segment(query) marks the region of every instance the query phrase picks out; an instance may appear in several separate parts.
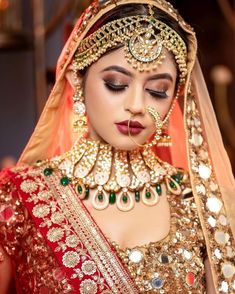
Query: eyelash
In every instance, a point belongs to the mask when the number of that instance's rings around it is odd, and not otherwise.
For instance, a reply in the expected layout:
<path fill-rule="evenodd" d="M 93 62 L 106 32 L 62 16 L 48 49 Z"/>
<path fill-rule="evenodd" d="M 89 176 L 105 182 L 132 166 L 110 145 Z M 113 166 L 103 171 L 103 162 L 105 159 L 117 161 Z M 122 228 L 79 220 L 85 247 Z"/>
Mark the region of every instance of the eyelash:
<path fill-rule="evenodd" d="M 105 82 L 105 85 L 107 89 L 113 92 L 121 92 L 125 90 L 125 89 L 129 86 L 124 84 L 122 85 L 116 85 L 110 82 Z M 166 91 L 155 91 L 150 89 L 146 89 L 152 97 L 157 98 L 164 99 L 168 98 Z"/>
<path fill-rule="evenodd" d="M 169 97 L 168 96 L 166 92 L 167 91 L 155 91 L 150 89 L 146 89 L 150 94 L 152 96 L 155 98 L 165 99 Z"/>
<path fill-rule="evenodd" d="M 110 82 L 105 82 L 105 85 L 107 89 L 113 92 L 120 92 L 124 91 L 127 87 L 127 85 L 121 85 L 123 84 L 119 85 L 116 85 Z"/>

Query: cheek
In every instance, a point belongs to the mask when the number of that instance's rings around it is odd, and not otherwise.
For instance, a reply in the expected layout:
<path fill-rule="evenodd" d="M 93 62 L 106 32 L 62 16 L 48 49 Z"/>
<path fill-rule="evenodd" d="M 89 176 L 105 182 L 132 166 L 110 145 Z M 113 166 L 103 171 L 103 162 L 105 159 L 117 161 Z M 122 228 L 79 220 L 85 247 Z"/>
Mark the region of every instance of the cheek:
<path fill-rule="evenodd" d="M 112 97 L 112 94 L 107 93 L 107 91 L 104 86 L 100 81 L 98 82 L 94 81 L 93 84 L 89 83 L 87 85 L 85 92 L 85 101 L 87 112 L 87 114 L 91 121 L 97 121 L 95 120 L 99 118 L 99 120 L 108 119 L 106 118 L 112 117 L 113 112 L 117 109 L 117 99 L 114 98 L 116 97 Z"/>
<path fill-rule="evenodd" d="M 166 116 L 170 109 L 173 101 L 173 97 L 171 98 L 169 98 L 165 100 L 156 101 L 154 106 L 155 108 L 163 119 Z"/>

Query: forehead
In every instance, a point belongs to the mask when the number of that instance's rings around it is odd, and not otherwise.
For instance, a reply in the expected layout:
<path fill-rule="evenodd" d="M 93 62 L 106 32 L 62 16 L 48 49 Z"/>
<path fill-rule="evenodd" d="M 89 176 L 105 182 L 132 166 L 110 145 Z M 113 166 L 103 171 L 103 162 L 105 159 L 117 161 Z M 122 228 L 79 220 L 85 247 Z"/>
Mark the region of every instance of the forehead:
<path fill-rule="evenodd" d="M 105 68 L 110 66 L 117 65 L 122 67 L 129 71 L 133 76 L 137 76 L 141 75 L 142 76 L 154 74 L 159 73 L 170 73 L 175 76 L 177 75 L 176 63 L 175 63 L 173 55 L 166 49 L 163 50 L 163 53 L 164 57 L 161 62 L 155 69 L 153 68 L 149 71 L 145 71 L 141 72 L 137 69 L 134 69 L 132 65 L 128 62 L 125 56 L 125 51 L 124 47 L 121 47 L 101 56 L 98 60 L 90 66 L 90 70 L 93 72 L 97 71 L 98 72 Z"/>

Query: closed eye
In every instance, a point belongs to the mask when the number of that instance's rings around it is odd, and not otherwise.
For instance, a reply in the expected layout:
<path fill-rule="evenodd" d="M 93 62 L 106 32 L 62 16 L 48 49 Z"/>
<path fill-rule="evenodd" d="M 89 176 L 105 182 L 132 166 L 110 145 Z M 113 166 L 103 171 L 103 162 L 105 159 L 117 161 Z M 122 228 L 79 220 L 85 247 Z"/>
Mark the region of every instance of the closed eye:
<path fill-rule="evenodd" d="M 155 98 L 159 98 L 164 99 L 168 98 L 168 96 L 166 92 L 167 91 L 157 91 L 150 89 L 146 89 L 149 93 L 149 94 Z"/>
<path fill-rule="evenodd" d="M 106 81 L 105 80 L 105 84 L 104 82 L 106 88 L 111 91 L 114 92 L 120 92 L 125 90 L 128 86 L 129 85 L 123 84 L 116 84 Z"/>

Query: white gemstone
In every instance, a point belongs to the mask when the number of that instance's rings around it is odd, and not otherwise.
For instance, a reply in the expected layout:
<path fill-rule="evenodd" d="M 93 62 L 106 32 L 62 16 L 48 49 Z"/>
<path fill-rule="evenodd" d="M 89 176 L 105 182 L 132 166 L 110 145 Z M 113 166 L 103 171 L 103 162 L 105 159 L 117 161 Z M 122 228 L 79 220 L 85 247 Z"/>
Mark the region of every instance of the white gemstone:
<path fill-rule="evenodd" d="M 222 215 L 219 216 L 219 221 L 221 225 L 226 226 L 228 223 L 226 216 Z"/>
<path fill-rule="evenodd" d="M 186 260 L 190 260 L 192 257 L 192 253 L 190 251 L 184 250 L 183 253 L 183 255 Z"/>
<path fill-rule="evenodd" d="M 228 293 L 228 283 L 224 281 L 221 283 L 221 289 L 224 293 Z"/>
<path fill-rule="evenodd" d="M 221 201 L 217 198 L 215 197 L 211 197 L 209 198 L 208 198 L 207 202 L 207 206 L 210 211 L 214 213 L 219 213 L 223 205 Z"/>
<path fill-rule="evenodd" d="M 128 187 L 130 185 L 131 181 L 130 177 L 127 175 L 118 175 L 116 179 L 117 179 L 117 183 L 122 187 Z"/>
<path fill-rule="evenodd" d="M 86 176 L 88 172 L 89 172 L 87 168 L 80 166 L 78 166 L 75 170 L 74 175 L 76 176 L 74 177 L 82 178 Z"/>
<path fill-rule="evenodd" d="M 166 172 L 163 167 L 159 166 L 161 165 L 156 165 L 154 168 L 155 175 L 158 177 L 162 175 L 165 175 L 166 173 Z"/>
<path fill-rule="evenodd" d="M 233 264 L 229 263 L 224 263 L 222 266 L 222 271 L 225 278 L 232 278 L 235 273 L 235 266 Z"/>
<path fill-rule="evenodd" d="M 67 159 L 65 160 L 61 163 L 60 163 L 58 167 L 62 170 L 65 171 L 66 175 L 69 175 L 71 171 L 72 167 L 72 162 L 69 160 Z"/>
<path fill-rule="evenodd" d="M 134 263 L 138 263 L 142 260 L 144 256 L 142 252 L 143 251 L 141 251 L 137 249 L 133 249 L 129 254 L 129 260 Z"/>
<path fill-rule="evenodd" d="M 198 147 L 202 145 L 203 141 L 203 137 L 199 134 L 195 133 L 192 134 L 191 142 L 194 146 Z"/>
<path fill-rule="evenodd" d="M 138 180 L 144 183 L 146 183 L 150 181 L 150 174 L 146 171 L 140 171 L 137 175 Z"/>
<path fill-rule="evenodd" d="M 94 178 L 96 183 L 99 185 L 103 185 L 107 182 L 109 178 L 109 174 L 104 172 L 98 172 L 96 173 Z"/>
<path fill-rule="evenodd" d="M 232 248 L 228 246 L 226 248 L 227 253 L 226 251 L 228 257 L 230 258 L 234 257 L 234 252 Z"/>
<path fill-rule="evenodd" d="M 215 239 L 218 244 L 224 245 L 228 242 L 230 238 L 229 234 L 222 231 L 216 231 L 215 234 Z"/>
<path fill-rule="evenodd" d="M 198 118 L 194 118 L 194 125 L 197 127 L 199 127 L 201 124 L 200 120 Z"/>
<path fill-rule="evenodd" d="M 200 184 L 201 185 L 197 185 L 196 188 L 197 193 L 204 195 L 206 194 L 206 189 L 204 185 Z"/>
<path fill-rule="evenodd" d="M 222 258 L 221 251 L 218 249 L 217 248 L 214 252 L 215 256 L 219 259 L 221 259 Z"/>
<path fill-rule="evenodd" d="M 85 104 L 83 102 L 79 101 L 78 101 L 74 103 L 73 109 L 75 113 L 80 115 L 84 115 L 86 111 L 85 106 Z"/>
<path fill-rule="evenodd" d="M 211 216 L 208 218 L 208 223 L 212 226 L 210 227 L 215 227 L 216 225 L 216 219 Z"/>
<path fill-rule="evenodd" d="M 201 178 L 205 180 L 210 178 L 211 174 L 211 169 L 207 166 L 203 164 L 200 164 L 198 168 L 198 171 Z"/>
<path fill-rule="evenodd" d="M 193 122 L 189 119 L 187 119 L 187 122 L 188 126 L 191 126 L 191 122 Z"/>

